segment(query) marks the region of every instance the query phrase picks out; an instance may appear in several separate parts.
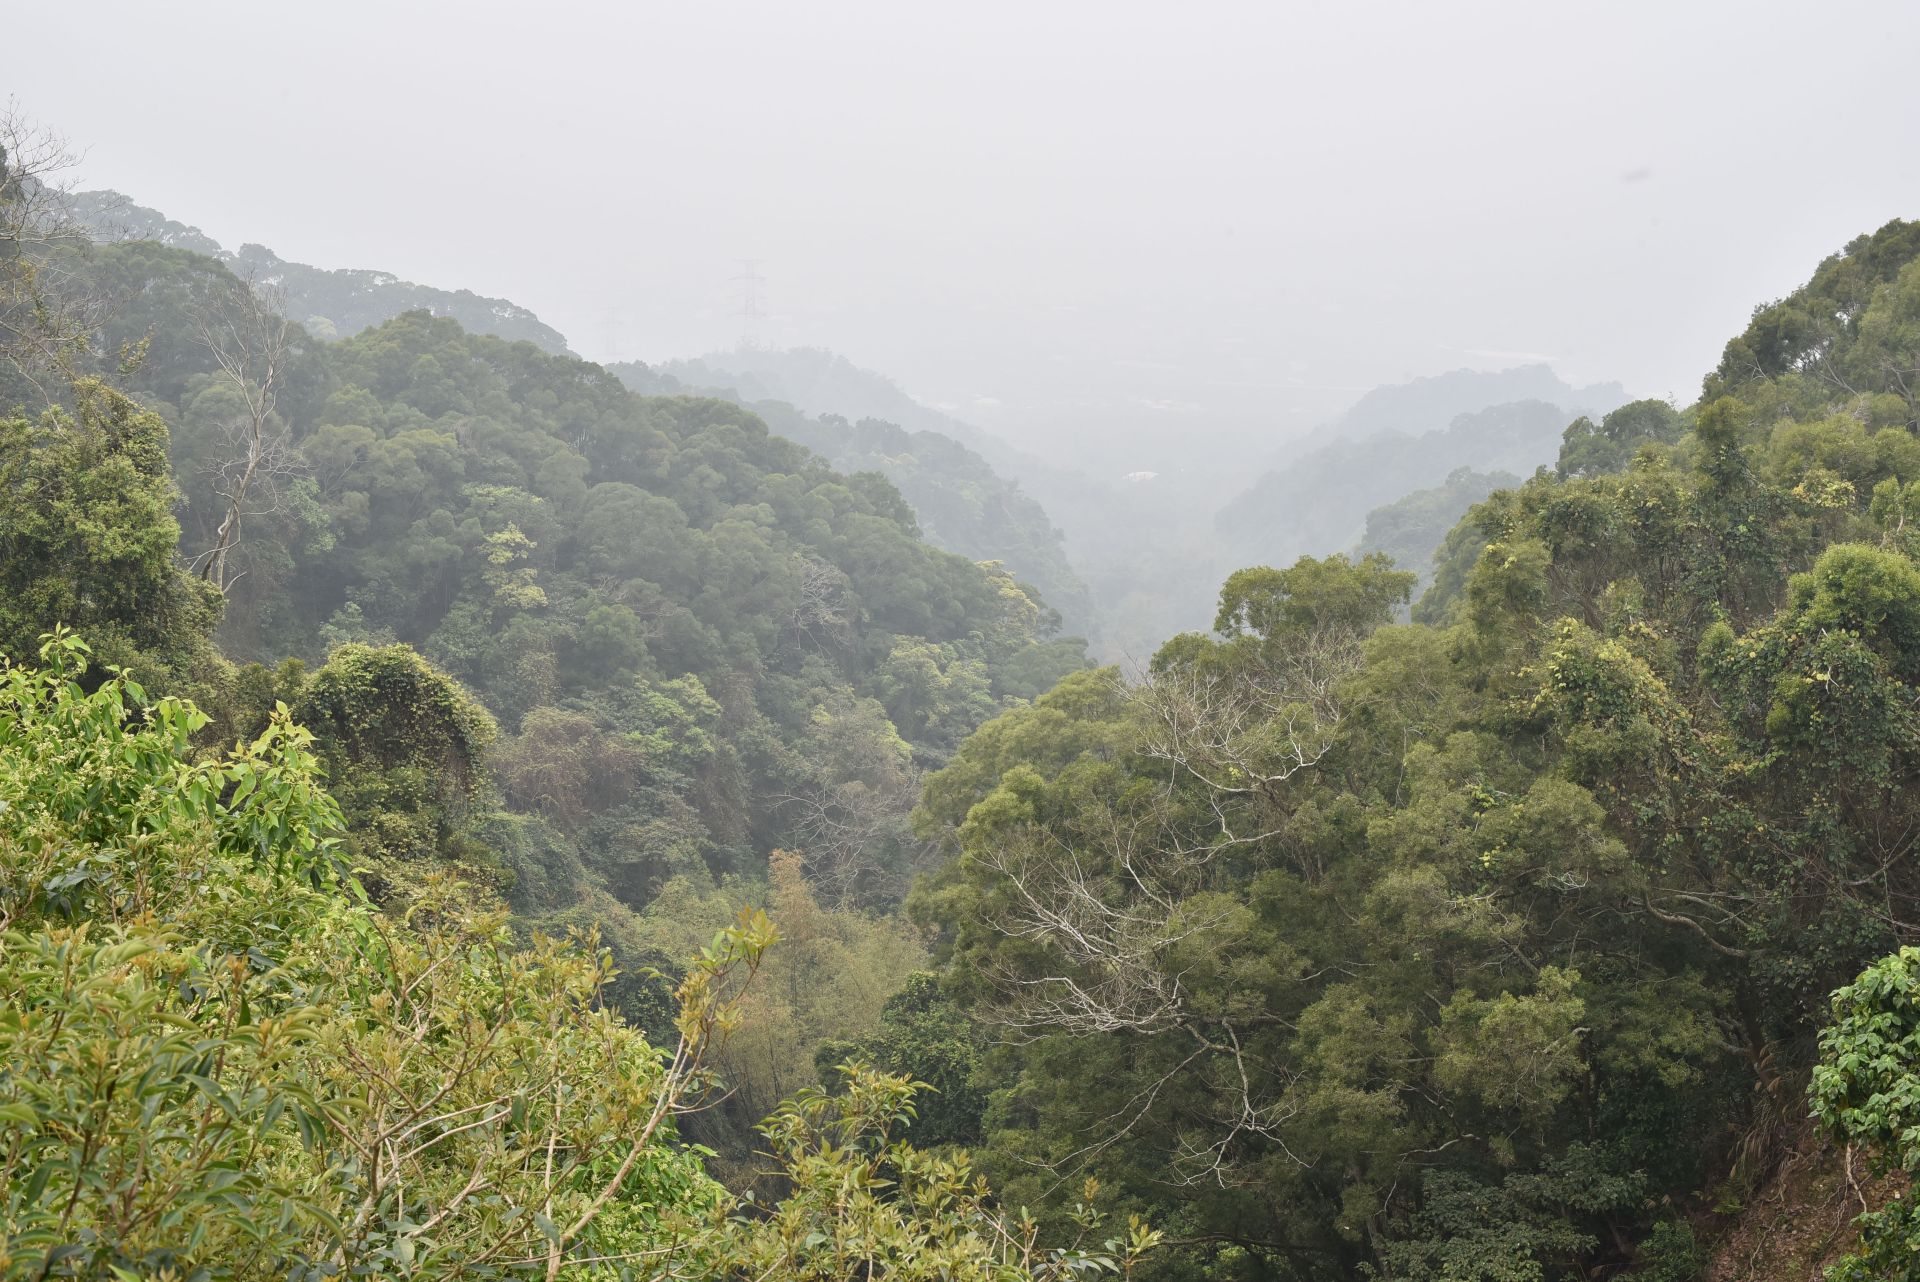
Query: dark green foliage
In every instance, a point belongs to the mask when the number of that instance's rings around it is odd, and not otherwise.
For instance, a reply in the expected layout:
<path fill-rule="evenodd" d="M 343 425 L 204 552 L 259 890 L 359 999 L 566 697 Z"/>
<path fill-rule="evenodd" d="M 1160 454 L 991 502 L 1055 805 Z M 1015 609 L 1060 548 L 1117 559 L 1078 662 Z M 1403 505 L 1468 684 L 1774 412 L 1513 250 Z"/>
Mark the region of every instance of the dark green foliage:
<path fill-rule="evenodd" d="M 1728 344 L 1718 368 L 1706 379 L 1704 400 L 1730 394 L 1793 417 L 1818 416 L 1837 397 L 1892 397 L 1892 411 L 1915 429 L 1913 370 L 1920 340 L 1913 321 L 1920 312 L 1920 275 L 1912 266 L 1920 252 L 1920 223 L 1894 220 L 1821 263 L 1811 280 L 1786 298 L 1758 308 L 1747 330 Z M 1867 408 L 1877 416 L 1887 412 L 1870 400 Z"/>
<path fill-rule="evenodd" d="M 1626 1277 L 1636 1282 L 1697 1282 L 1708 1263 L 1708 1251 L 1689 1224 L 1678 1220 L 1665 1220 L 1658 1223 L 1641 1246 L 1637 1265 Z"/>
<path fill-rule="evenodd" d="M 0 420 L 0 602 L 0 654 L 19 662 L 35 655 L 41 635 L 61 626 L 85 632 L 102 663 L 133 667 L 150 677 L 170 675 L 178 681 L 207 656 L 206 638 L 221 615 L 218 596 L 186 575 L 174 559 L 179 530 L 172 511 L 176 495 L 168 466 L 168 430 L 159 416 L 95 380 L 74 385 L 72 410 L 50 408 L 36 421 L 18 417 Z"/>
<path fill-rule="evenodd" d="M 980 1032 L 929 972 L 918 972 L 886 1003 L 877 1031 L 856 1041 L 824 1043 L 816 1053 L 816 1065 L 825 1081 L 832 1082 L 834 1066 L 855 1060 L 926 1084 L 928 1091 L 918 1100 L 916 1113 L 903 1133 L 918 1145 L 975 1145 L 982 1137 L 981 1126 L 986 1100 L 984 1065 L 986 1048 Z"/>
<path fill-rule="evenodd" d="M 1665 402 L 1651 399 L 1631 402 L 1607 413 L 1598 424 L 1586 416 L 1576 420 L 1565 429 L 1555 473 L 1560 477 L 1589 476 L 1622 471 L 1643 445 L 1671 445 L 1678 440 L 1686 425 L 1681 415 Z"/>
<path fill-rule="evenodd" d="M 824 412 L 808 414 L 788 403 L 784 378 L 771 390 L 749 372 L 712 369 L 698 362 L 676 368 L 707 390 L 748 400 L 774 431 L 817 452 L 836 469 L 849 474 L 870 471 L 884 475 L 912 508 L 923 536 L 935 546 L 976 560 L 1002 562 L 1022 581 L 1032 583 L 1069 628 L 1085 636 L 1097 631 L 1089 592 L 1066 558 L 1061 535 L 1038 503 L 997 472 L 974 448 L 936 430 L 910 430 L 883 418 Z M 679 390 L 683 380 L 632 362 L 608 367 L 635 391 Z M 830 406 L 860 383 L 858 372 L 849 370 L 847 385 L 829 389 L 816 381 L 803 382 L 791 392 L 803 405 Z"/>
<path fill-rule="evenodd" d="M 1432 580 L 1435 558 L 1445 541 L 1469 509 L 1496 490 L 1518 486 L 1521 478 L 1504 472 L 1480 473 L 1466 467 L 1453 470 L 1441 486 L 1415 491 L 1390 504 L 1369 511 L 1359 550 L 1363 553 L 1384 553 L 1400 568 L 1416 573 L 1421 584 Z"/>
<path fill-rule="evenodd" d="M 901 893 L 913 856 L 901 818 L 910 804 L 909 761 L 884 779 L 857 765 L 859 716 L 836 721 L 849 741 L 819 753 L 814 707 L 865 700 L 900 722 L 915 760 L 937 763 L 980 721 L 1085 662 L 1077 644 L 1050 637 L 1058 619 L 1004 572 L 929 548 L 900 494 L 878 475 L 842 476 L 741 408 L 715 399 L 636 397 L 595 367 L 414 312 L 332 346 L 295 334 L 268 423 L 274 482 L 235 549 L 222 638 L 230 655 L 272 664 L 291 654 L 317 665 L 337 645 L 410 645 L 504 721 L 503 760 L 518 772 L 507 799 L 554 818 L 574 863 L 638 909 L 673 870 L 754 874 L 775 845 L 822 846 L 823 825 L 836 834 L 831 857 L 873 903 Z M 190 480 L 182 509 L 184 555 L 204 553 L 227 507 L 211 480 L 233 453 L 237 390 L 193 335 L 238 285 L 226 268 L 186 249 L 131 241 L 83 249 L 81 267 L 124 305 L 113 312 L 100 347 L 146 340 L 132 383 L 174 414 L 173 465 Z M 462 833 L 487 805 L 452 801 L 445 784 L 468 767 L 456 760 L 391 764 L 377 752 L 335 774 L 358 840 L 387 853 L 423 850 L 512 866 L 525 860 Z M 654 740 L 663 708 L 696 717 L 705 747 L 693 754 Z M 562 714 L 587 720 L 570 753 L 538 763 L 534 744 Z M 265 689 L 222 695 L 242 725 L 264 710 Z M 170 521 L 150 542 L 163 559 Z M 556 777 L 536 787 L 532 764 Z"/>
<path fill-rule="evenodd" d="M 1384 1247 L 1378 1276 L 1415 1282 L 1528 1282 L 1543 1275 L 1542 1265 L 1565 1267 L 1597 1245 L 1596 1239 L 1578 1227 L 1583 1219 L 1633 1207 L 1642 1193 L 1638 1178 L 1608 1174 L 1584 1147 L 1576 1145 L 1540 1174 L 1510 1175 L 1488 1184 L 1456 1171 L 1434 1170 L 1423 1181 L 1421 1210 L 1412 1219 L 1408 1236 Z"/>
<path fill-rule="evenodd" d="M 1766 1168 L 1832 992 L 1884 953 L 1919 940 L 1915 834 L 1920 832 L 1920 578 L 1911 521 L 1920 462 L 1900 391 L 1908 262 L 1920 245 L 1898 226 L 1851 247 L 1786 308 L 1763 311 L 1699 403 L 1683 413 L 1646 401 L 1570 431 L 1562 470 L 1486 496 L 1447 538 L 1412 628 L 1386 623 L 1407 582 L 1383 557 L 1242 570 L 1225 581 L 1213 635 L 1175 637 L 1135 689 L 1091 673 L 983 726 L 925 786 L 920 830 L 958 856 L 918 891 L 913 908 L 941 932 L 944 990 L 995 1037 L 980 1159 L 1012 1194 L 1046 1206 L 1056 1182 L 1091 1172 L 1168 1228 L 1171 1244 L 1150 1267 L 1164 1279 L 1457 1279 L 1694 1278 L 1706 1255 L 1684 1220 L 1705 1217 L 1729 1168 L 1744 1182 Z M 1911 947 L 1841 992 L 1814 1103 L 1837 1133 L 1912 1171 L 1905 1096 L 1919 1097 Z M 1912 1277 L 1913 1227 L 1903 1199 L 1872 1213 L 1849 1279 Z"/>
<path fill-rule="evenodd" d="M 524 1117 L 562 1154 L 565 1100 L 587 1100 L 586 1139 L 623 1135 L 667 1067 L 601 1001 L 661 1035 L 708 1036 L 687 1006 L 715 972 L 758 961 L 761 918 L 685 969 L 668 943 L 743 897 L 768 899 L 792 932 L 721 1060 L 757 1107 L 857 1056 L 844 1093 L 806 1088 L 764 1128 L 793 1198 L 701 1242 L 724 1275 L 1029 1277 L 1122 1266 L 1148 1234 L 1029 1260 L 1033 1229 L 990 1208 L 962 1155 L 902 1145 L 970 1145 L 1013 1205 L 1070 1237 L 1094 1218 L 1068 1191 L 1089 1175 L 1170 1232 L 1139 1275 L 1180 1282 L 1557 1282 L 1631 1274 L 1671 1282 L 1696 1274 L 1716 1181 L 1765 1170 L 1795 1070 L 1822 1049 L 1812 1100 L 1833 1133 L 1914 1170 L 1920 795 L 1920 420 L 1920 238 L 1902 223 L 1857 242 L 1737 338 L 1695 407 L 1639 402 L 1565 430 L 1558 469 L 1482 495 L 1442 544 L 1414 625 L 1395 624 L 1415 577 L 1379 552 L 1244 569 L 1225 579 L 1211 633 L 1174 636 L 1135 682 L 1093 670 L 1012 571 L 933 550 L 920 537 L 950 486 L 909 501 L 880 474 L 843 475 L 725 399 L 635 396 L 600 369 L 413 312 L 332 346 L 298 339 L 270 427 L 292 461 L 282 502 L 252 524 L 224 635 L 251 667 L 211 674 L 254 747 L 202 755 L 203 717 L 113 677 L 100 690 L 12 676 L 0 845 L 14 911 L 39 916 L 6 980 L 21 1011 L 69 1000 L 53 976 L 79 975 L 74 1037 L 150 1058 L 155 1115 L 175 1119 L 198 1086 L 153 1026 L 200 1016 L 206 961 L 155 935 L 171 988 L 129 982 L 135 958 L 82 949 L 38 919 L 150 923 L 170 911 L 207 939 L 244 934 L 254 892 L 302 918 L 303 982 L 330 998 L 323 1054 L 240 1055 L 247 1080 L 465 1099 L 500 1132 L 446 1131 L 462 1160 L 421 1164 L 416 1187 L 456 1202 L 469 1159 L 524 1197 L 537 1168 Z M 164 433 L 85 382 L 73 414 L 13 428 L 12 475 L 42 478 L 71 515 L 57 528 L 16 496 L 18 630 L 84 605 L 111 644 L 167 673 L 189 667 L 200 632 L 148 607 L 172 583 Z M 284 1158 L 228 1186 L 290 1209 L 357 1205 L 355 1141 L 386 1109 L 343 1105 L 307 1181 L 267 1086 L 222 1111 Z M 175 460 L 218 461 L 231 393 L 190 346 L 153 344 L 133 378 L 176 415 Z M 224 271 L 183 251 L 122 245 L 85 260 L 148 299 L 152 329 L 233 287 Z M 1565 415 L 1523 404 L 1457 422 L 1445 441 L 1320 461 L 1364 489 L 1429 445 L 1550 452 Z M 530 924 L 602 927 L 625 975 L 544 939 L 520 953 L 445 880 L 445 865 L 486 866 Z M 722 1220 L 717 1192 L 665 1153 L 605 1232 L 615 1245 L 656 1243 L 667 1206 Z M 375 901 L 408 906 L 407 934 L 381 935 L 373 904 L 329 898 L 337 826 L 313 778 L 323 762 L 344 806 L 344 846 L 378 874 Z M 1911 1275 L 1913 1215 L 1900 1203 L 1870 1212 L 1848 1280 Z M 267 957 L 232 969 L 234 1029 L 290 993 Z M 1481 482 L 1462 473 L 1401 509 L 1401 541 L 1432 546 L 1435 514 Z M 739 1118 L 722 1108 L 701 1132 L 719 1169 L 745 1172 Z M 473 1201 L 472 1232 L 555 1236 L 502 1201 Z M 36 1163 L 51 1134 L 0 1100 L 0 1136 Z M 413 1229 L 383 1193 L 367 1215 L 392 1253 Z M 827 423 L 869 454 L 909 444 L 880 425 Z M 188 487 L 187 547 L 203 541 L 216 494 Z M 1250 502 L 1241 513 L 1268 533 L 1312 505 Z M 110 472 L 137 498 L 86 526 Z M 1038 533 L 1017 510 L 942 518 Z M 1325 484 L 1298 496 L 1331 511 L 1356 495 Z M 60 1078 L 31 1107 L 93 1097 Z M 887 914 L 920 872 L 909 907 L 925 938 Z M 95 1177 L 55 1145 L 68 1186 Z M 162 1147 L 198 1143 L 169 1120 Z M 583 1206 L 585 1177 L 552 1191 Z"/>

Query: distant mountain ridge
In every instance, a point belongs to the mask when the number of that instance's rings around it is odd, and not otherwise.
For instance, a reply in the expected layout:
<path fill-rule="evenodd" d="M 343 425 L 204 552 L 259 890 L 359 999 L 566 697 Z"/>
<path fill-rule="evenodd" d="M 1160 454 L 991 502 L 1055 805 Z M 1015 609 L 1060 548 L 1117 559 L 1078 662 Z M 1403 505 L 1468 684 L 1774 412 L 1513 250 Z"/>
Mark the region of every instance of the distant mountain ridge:
<path fill-rule="evenodd" d="M 775 431 L 815 451 L 841 471 L 879 471 L 903 493 L 931 543 L 974 559 L 1004 561 L 1107 659 L 1148 654 L 1167 634 L 1200 624 L 1210 607 L 1206 585 L 1231 568 L 1352 547 L 1363 538 L 1369 512 L 1438 485 L 1447 495 L 1422 504 L 1421 534 L 1403 533 L 1403 541 L 1425 543 L 1425 526 L 1459 497 L 1441 482 L 1459 468 L 1524 475 L 1555 458 L 1560 430 L 1579 414 L 1600 415 L 1628 398 L 1616 383 L 1574 387 L 1541 363 L 1492 372 L 1461 370 L 1371 390 L 1339 416 L 1243 471 L 1260 478 L 1236 496 L 1216 472 L 1179 468 L 1134 484 L 1041 459 L 941 408 L 916 400 L 893 380 L 827 350 L 742 348 L 648 366 L 632 361 L 607 366 L 633 390 L 653 395 L 718 394 L 755 409 Z M 212 256 L 242 275 L 284 290 L 287 310 L 319 338 L 345 337 L 413 309 L 456 320 L 471 332 L 527 341 L 552 354 L 571 354 L 564 336 L 512 301 L 421 285 L 380 271 L 323 269 L 286 260 L 257 243 L 229 252 L 205 232 L 107 190 L 73 196 L 78 219 L 102 240 L 147 240 Z M 1536 406 L 1496 416 L 1493 407 Z"/>
<path fill-rule="evenodd" d="M 1579 387 L 1567 383 L 1544 362 L 1491 371 L 1461 369 L 1374 388 L 1330 422 L 1305 437 L 1311 447 L 1333 440 L 1360 441 L 1392 430 L 1414 436 L 1447 428 L 1460 414 L 1473 413 L 1492 406 L 1525 401 L 1538 401 L 1554 405 L 1566 412 L 1569 421 L 1584 414 L 1596 417 L 1631 399 L 1625 389 L 1615 381 Z"/>
<path fill-rule="evenodd" d="M 1092 638 L 1100 627 L 1091 594 L 1067 558 L 1062 535 L 1044 507 L 953 433 L 923 427 L 911 428 L 883 415 L 903 411 L 924 421 L 947 422 L 937 410 L 913 415 L 918 405 L 884 377 L 857 368 L 841 356 L 811 348 L 794 353 L 748 352 L 763 362 L 762 370 L 723 368 L 696 358 L 651 366 L 638 362 L 617 362 L 606 367 L 632 390 L 649 395 L 703 394 L 734 400 L 757 412 L 774 432 L 808 447 L 842 472 L 875 471 L 887 477 L 910 504 L 929 543 L 974 559 L 999 561 L 1038 591 L 1071 633 Z M 786 378 L 763 368 L 788 356 Z"/>
<path fill-rule="evenodd" d="M 1514 488 L 1523 478 L 1505 471 L 1481 472 L 1465 466 L 1454 469 L 1439 485 L 1410 492 L 1393 502 L 1376 508 L 1367 514 L 1364 533 L 1355 551 L 1359 556 L 1380 551 L 1392 557 L 1399 568 L 1416 573 L 1415 599 L 1434 578 L 1436 552 L 1469 510 L 1496 490 Z"/>
<path fill-rule="evenodd" d="M 408 311 L 421 310 L 458 321 L 468 332 L 530 342 L 552 355 L 572 355 L 564 336 L 526 308 L 505 299 L 479 295 L 469 290 L 447 290 L 408 281 L 388 272 L 364 269 L 327 269 L 285 260 L 263 245 L 248 243 L 231 252 L 197 227 L 185 224 L 110 190 L 76 192 L 70 199 L 75 216 L 95 240 L 110 242 L 142 240 L 197 252 L 219 260 L 240 276 L 284 290 L 288 313 L 319 338 L 346 338 Z"/>
<path fill-rule="evenodd" d="M 1237 562 L 1283 565 L 1301 554 L 1350 547 L 1364 537 L 1369 512 L 1439 485 L 1460 469 L 1525 476 L 1556 461 L 1564 427 L 1582 412 L 1604 412 L 1615 388 L 1587 389 L 1578 408 L 1529 398 L 1458 413 L 1439 430 L 1375 428 L 1396 404 L 1417 424 L 1473 387 L 1500 386 L 1489 379 L 1443 376 L 1412 396 L 1394 395 L 1413 385 L 1381 389 L 1336 421 L 1354 424 L 1354 436 L 1340 436 L 1266 474 L 1220 510 L 1215 525 Z M 1428 394 L 1442 381 L 1447 385 L 1439 395 Z M 1529 372 L 1522 385 L 1538 382 Z"/>
<path fill-rule="evenodd" d="M 999 445 L 985 433 L 920 404 L 888 380 L 816 348 L 793 353 L 742 353 L 760 358 L 757 366 L 718 368 L 687 360 L 657 370 L 634 361 L 606 366 L 632 389 L 646 395 L 716 394 L 760 410 L 774 431 L 816 451 L 842 471 L 872 470 L 888 475 L 913 507 L 929 542 L 975 560 L 1001 560 L 1035 587 L 1075 632 L 1092 637 L 1098 630 L 1090 593 L 1068 562 L 1057 531 L 1042 506 L 997 472 L 975 447 Z M 204 231 L 107 189 L 71 195 L 73 214 L 93 238 L 102 242 L 147 241 L 212 257 L 245 278 L 283 290 L 287 312 L 323 340 L 345 338 L 414 310 L 452 319 L 468 332 L 530 342 L 552 355 L 572 355 L 565 338 L 530 310 L 509 300 L 416 284 L 387 272 L 359 269 L 328 269 L 292 262 L 253 242 L 231 252 Z M 810 420 L 792 406 L 823 409 L 844 416 L 833 422 Z"/>
<path fill-rule="evenodd" d="M 674 385 L 734 388 L 744 399 L 784 401 L 810 413 L 832 413 L 854 421 L 872 418 L 892 423 L 908 430 L 933 432 L 955 439 L 983 457 L 1003 476 L 1020 482 L 1042 502 L 1053 479 L 1079 475 L 1031 455 L 1004 438 L 913 397 L 886 374 L 857 365 L 843 355 L 816 346 L 781 349 L 742 346 L 732 350 L 664 361 L 650 367 L 654 376 Z"/>
<path fill-rule="evenodd" d="M 1259 478 L 1237 494 L 1221 486 L 1217 472 L 1185 468 L 1138 481 L 1095 476 L 1041 460 L 939 408 L 916 401 L 892 380 L 823 349 L 739 349 L 647 366 L 642 389 L 659 393 L 718 386 L 732 388 L 742 398 L 784 402 L 816 416 L 878 419 L 961 443 L 1034 498 L 1064 534 L 1064 553 L 1100 615 L 1099 655 L 1110 660 L 1141 659 L 1173 632 L 1203 626 L 1212 613 L 1212 585 L 1223 575 L 1246 564 L 1289 564 L 1296 556 L 1348 550 L 1365 540 L 1369 513 L 1425 490 L 1413 528 L 1388 537 L 1424 571 L 1431 527 L 1467 492 L 1448 481 L 1458 469 L 1472 469 L 1474 490 L 1490 472 L 1522 477 L 1557 458 L 1562 429 L 1581 414 L 1600 415 L 1629 398 L 1616 383 L 1574 387 L 1543 363 L 1495 371 L 1461 370 L 1370 390 L 1339 416 L 1264 460 L 1253 458 L 1243 474 Z M 777 423 L 775 428 L 815 446 L 841 467 L 872 466 L 887 473 L 917 507 L 932 510 L 928 496 L 916 496 L 906 470 L 874 458 L 862 463 L 840 443 L 807 434 L 827 429 Z"/>

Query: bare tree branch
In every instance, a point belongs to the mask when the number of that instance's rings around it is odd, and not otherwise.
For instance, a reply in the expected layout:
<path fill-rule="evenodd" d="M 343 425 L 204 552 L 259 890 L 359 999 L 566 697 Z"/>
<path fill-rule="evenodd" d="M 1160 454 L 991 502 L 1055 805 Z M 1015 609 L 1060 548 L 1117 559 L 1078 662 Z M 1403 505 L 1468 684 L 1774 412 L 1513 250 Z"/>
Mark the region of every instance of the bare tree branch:
<path fill-rule="evenodd" d="M 223 511 L 210 546 L 192 559 L 191 569 L 225 592 L 239 576 L 231 570 L 232 553 L 239 546 L 244 518 L 278 511 L 284 501 L 284 481 L 295 473 L 294 454 L 273 412 L 286 375 L 293 331 L 281 290 L 243 278 L 231 287 L 217 289 L 196 320 L 200 339 L 214 359 L 224 379 L 242 399 L 243 413 L 227 427 L 227 451 L 209 471 Z"/>
<path fill-rule="evenodd" d="M 50 404 L 58 384 L 71 383 L 97 332 L 103 308 L 100 299 L 81 281 L 72 251 L 86 242 L 84 232 L 72 212 L 67 174 L 78 162 L 62 136 L 34 122 L 10 99 L 0 110 L 0 360 Z"/>

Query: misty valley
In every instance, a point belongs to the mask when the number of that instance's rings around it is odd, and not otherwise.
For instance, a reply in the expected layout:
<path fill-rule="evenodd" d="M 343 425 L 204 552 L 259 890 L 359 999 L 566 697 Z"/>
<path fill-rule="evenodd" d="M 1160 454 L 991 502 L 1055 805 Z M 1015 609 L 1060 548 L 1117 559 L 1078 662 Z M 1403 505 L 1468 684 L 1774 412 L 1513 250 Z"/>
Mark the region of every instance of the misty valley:
<path fill-rule="evenodd" d="M 1137 421 L 1055 438 L 1012 430 L 1013 409 L 910 394 L 917 382 L 825 345 L 745 341 L 604 352 L 487 282 L 302 262 L 292 246 L 219 239 L 264 202 L 195 208 L 95 180 L 78 147 L 14 102 L 0 117 L 0 1276 L 33 1282 L 520 1278 L 710 1282 L 1876 1282 L 1920 1273 L 1920 552 L 1920 223 L 1892 216 L 1845 228 L 1783 280 L 1757 264 L 1685 396 L 1544 357 L 1437 356 L 1420 372 L 1312 392 L 1330 409 L 1204 435 L 1205 412 L 1142 397 Z M 1659 306 L 1684 312 L 1706 273 L 1673 276 Z"/>

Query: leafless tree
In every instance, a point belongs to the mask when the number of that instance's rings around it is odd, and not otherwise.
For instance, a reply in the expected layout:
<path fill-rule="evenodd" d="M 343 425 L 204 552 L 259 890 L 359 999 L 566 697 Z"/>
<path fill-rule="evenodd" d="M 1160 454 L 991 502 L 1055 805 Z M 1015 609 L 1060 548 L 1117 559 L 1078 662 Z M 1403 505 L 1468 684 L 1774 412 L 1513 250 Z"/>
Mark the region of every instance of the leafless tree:
<path fill-rule="evenodd" d="M 32 121 L 10 100 L 0 108 L 0 360 L 46 401 L 55 400 L 54 385 L 70 382 L 97 332 L 103 308 L 95 294 L 83 286 L 69 251 L 85 241 L 84 232 L 72 213 L 67 176 L 78 160 L 60 135 Z"/>
<path fill-rule="evenodd" d="M 1296 775 L 1317 765 L 1333 744 L 1342 716 L 1338 695 L 1340 683 L 1359 667 L 1360 639 L 1338 628 L 1324 628 L 1259 664 L 1223 670 L 1187 667 L 1150 675 L 1136 688 L 1135 701 L 1146 715 L 1146 755 L 1167 763 L 1175 772 L 1226 798 L 1270 797 Z"/>
<path fill-rule="evenodd" d="M 858 900 L 871 900 L 888 890 L 881 882 L 890 877 L 907 880 L 919 869 L 913 866 L 902 867 L 887 855 L 902 846 L 925 853 L 912 836 L 906 818 L 919 792 L 920 774 L 910 769 L 876 784 L 862 779 L 823 783 L 780 798 L 792 817 L 795 840 L 803 855 L 808 882 L 823 901 L 841 908 Z"/>
<path fill-rule="evenodd" d="M 1143 1123 L 1176 1080 L 1200 1083 L 1208 1125 L 1186 1129 L 1170 1170 L 1180 1181 L 1227 1183 L 1247 1142 L 1258 1139 L 1287 1152 L 1283 1128 L 1296 1111 L 1292 1068 L 1250 1050 L 1267 1016 L 1263 1012 L 1227 1013 L 1195 1000 L 1187 979 L 1194 958 L 1217 949 L 1204 941 L 1245 910 L 1218 867 L 1224 853 L 1283 838 L 1299 780 L 1326 759 L 1342 719 L 1340 685 L 1359 663 L 1359 638 L 1331 627 L 1227 667 L 1187 666 L 1150 674 L 1126 693 L 1144 733 L 1142 755 L 1165 766 L 1165 784 L 1153 800 L 1101 805 L 1081 801 L 1070 831 L 1036 823 L 967 853 L 999 886 L 993 926 L 1003 935 L 1036 945 L 1024 960 L 989 976 L 1003 995 L 995 1015 L 1013 1041 L 1049 1036 L 1119 1034 L 1178 1046 L 1164 1070 L 1094 1130 L 1102 1137 L 1067 1159 L 1074 1168 Z M 1196 805 L 1205 823 L 1192 824 Z"/>
<path fill-rule="evenodd" d="M 1292 1069 L 1248 1050 L 1246 1034 L 1262 1022 L 1258 1016 L 1243 1020 L 1197 1004 L 1186 980 L 1195 941 L 1203 941 L 1241 910 L 1230 897 L 1194 894 L 1203 888 L 1209 850 L 1172 841 L 1165 814 L 1123 816 L 1108 810 L 1096 821 L 1092 838 L 1081 848 L 1053 834 L 1034 831 L 971 856 L 1003 877 L 1008 899 L 995 924 L 1004 934 L 1037 943 L 1055 963 L 1037 972 L 1007 968 L 989 975 L 1006 997 L 995 1013 L 1011 1041 L 1026 1041 L 1061 1032 L 1082 1036 L 1112 1034 L 1171 1042 L 1177 1049 L 1162 1071 L 1089 1132 L 1099 1137 L 1055 1163 L 1067 1174 L 1137 1129 L 1177 1080 L 1199 1081 L 1207 1126 L 1185 1129 L 1168 1174 L 1180 1183 L 1229 1183 L 1235 1157 L 1247 1140 L 1262 1139 L 1287 1152 L 1283 1127 L 1296 1114 Z"/>
<path fill-rule="evenodd" d="M 221 375 L 239 396 L 243 411 L 227 424 L 225 447 L 209 470 L 212 488 L 220 503 L 220 518 L 209 547 L 193 558 L 192 569 L 224 592 L 240 577 L 232 569 L 245 518 L 273 513 L 283 507 L 286 481 L 295 473 L 295 458 L 286 434 L 274 412 L 285 381 L 294 332 L 281 290 L 246 279 L 214 289 L 197 316 L 198 336 L 215 361 Z"/>
<path fill-rule="evenodd" d="M 848 617 L 850 586 L 846 574 L 831 564 L 811 555 L 795 554 L 799 595 L 787 622 L 787 632 L 792 639 L 810 648 L 826 651 L 843 651 L 852 645 L 853 631 Z"/>

